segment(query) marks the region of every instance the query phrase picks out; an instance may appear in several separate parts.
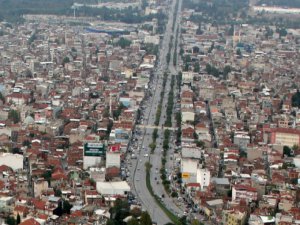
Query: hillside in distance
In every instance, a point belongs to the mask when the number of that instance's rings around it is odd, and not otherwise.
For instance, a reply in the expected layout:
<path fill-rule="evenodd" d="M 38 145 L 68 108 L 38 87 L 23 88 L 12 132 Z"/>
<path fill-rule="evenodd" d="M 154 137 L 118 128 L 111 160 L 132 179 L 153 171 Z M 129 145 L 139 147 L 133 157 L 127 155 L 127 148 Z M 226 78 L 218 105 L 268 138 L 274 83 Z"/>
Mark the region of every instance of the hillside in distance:
<path fill-rule="evenodd" d="M 62 15 L 67 14 L 72 12 L 70 7 L 72 6 L 73 2 L 73 0 L 53 0 L 49 1 L 45 0 L 0 0 L 0 20 L 5 20 L 11 22 L 17 22 L 21 21 L 21 16 L 25 14 L 53 14 Z"/>
<path fill-rule="evenodd" d="M 71 7 L 75 1 L 73 0 L 0 0 L 0 21 L 5 20 L 9 22 L 22 22 L 22 15 L 27 14 L 44 14 L 65 15 L 72 15 L 73 11 L 72 11 Z M 94 0 L 76 0 L 77 3 L 94 4 L 97 2 Z"/>

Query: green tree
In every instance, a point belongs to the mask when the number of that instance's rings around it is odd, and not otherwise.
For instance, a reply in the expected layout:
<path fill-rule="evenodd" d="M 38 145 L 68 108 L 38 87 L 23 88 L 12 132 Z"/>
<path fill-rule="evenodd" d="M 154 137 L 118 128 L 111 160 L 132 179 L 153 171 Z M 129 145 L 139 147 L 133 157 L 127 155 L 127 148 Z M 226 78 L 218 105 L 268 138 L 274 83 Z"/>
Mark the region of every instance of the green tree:
<path fill-rule="evenodd" d="M 174 191 L 171 193 L 171 197 L 176 198 L 178 197 L 178 193 Z"/>
<path fill-rule="evenodd" d="M 144 11 L 145 9 L 148 5 L 148 4 L 147 0 L 142 0 L 141 2 L 141 4 L 142 2 L 141 7 Z"/>
<path fill-rule="evenodd" d="M 37 39 L 36 32 L 34 32 L 28 40 L 28 45 L 30 45 Z"/>
<path fill-rule="evenodd" d="M 291 163 L 285 162 L 284 162 L 282 166 L 282 169 L 293 168 L 295 168 L 295 165 Z"/>
<path fill-rule="evenodd" d="M 192 60 L 190 55 L 186 55 L 184 58 L 184 62 L 186 63 L 190 63 Z"/>
<path fill-rule="evenodd" d="M 195 62 L 194 68 L 194 72 L 195 72 L 199 73 L 200 71 L 200 66 L 198 62 L 196 64 Z"/>
<path fill-rule="evenodd" d="M 298 184 L 298 179 L 296 178 L 294 178 L 290 180 L 290 183 L 296 185 Z"/>
<path fill-rule="evenodd" d="M 120 103 L 117 109 L 113 111 L 113 117 L 117 119 L 118 119 L 121 114 L 123 109 L 126 108 L 122 103 Z"/>
<path fill-rule="evenodd" d="M 150 170 L 152 166 L 150 162 L 146 162 L 145 165 L 146 170 L 149 171 Z"/>
<path fill-rule="evenodd" d="M 16 147 L 12 148 L 11 152 L 14 154 L 21 154 L 21 152 L 20 148 Z"/>
<path fill-rule="evenodd" d="M 182 48 L 180 48 L 180 51 L 179 53 L 182 57 L 184 53 L 184 49 Z"/>
<path fill-rule="evenodd" d="M 49 170 L 49 169 L 45 171 L 42 175 L 43 178 L 47 181 L 48 181 L 49 187 L 51 183 L 52 170 Z"/>
<path fill-rule="evenodd" d="M 236 51 L 236 55 L 241 56 L 242 54 L 240 49 L 239 47 Z"/>
<path fill-rule="evenodd" d="M 115 202 L 114 206 L 110 209 L 111 217 L 111 219 L 113 219 L 114 224 L 119 225 L 120 223 L 120 225 L 124 224 L 123 220 L 128 216 L 130 215 L 129 212 L 129 206 L 127 202 L 125 201 L 120 200 L 122 199 L 117 199 Z"/>
<path fill-rule="evenodd" d="M 5 221 L 7 224 L 8 225 L 16 225 L 16 221 L 14 217 L 12 216 L 8 216 L 10 217 L 7 217 Z"/>
<path fill-rule="evenodd" d="M 66 200 L 62 200 L 64 201 L 60 201 L 57 208 L 53 211 L 54 214 L 60 216 L 64 214 L 70 214 L 70 211 L 73 206 Z"/>
<path fill-rule="evenodd" d="M 21 218 L 18 212 L 17 217 L 16 224 L 20 224 L 21 222 Z"/>
<path fill-rule="evenodd" d="M 15 122 L 15 124 L 19 122 L 20 122 L 20 115 L 18 111 L 13 109 L 11 109 L 8 114 L 8 119 L 12 120 L 14 124 Z"/>
<path fill-rule="evenodd" d="M 234 25 L 231 25 L 230 29 L 228 30 L 228 34 L 229 36 L 233 36 L 234 34 Z"/>
<path fill-rule="evenodd" d="M 30 147 L 31 146 L 31 142 L 28 140 L 24 140 L 22 144 L 24 146 Z"/>
<path fill-rule="evenodd" d="M 216 77 L 219 77 L 220 73 L 220 71 L 214 66 L 209 65 L 211 64 L 206 64 L 206 71 L 207 73 L 212 75 Z"/>
<path fill-rule="evenodd" d="M 284 28 L 277 28 L 276 31 L 279 35 L 281 37 L 283 37 L 287 35 L 287 30 Z"/>
<path fill-rule="evenodd" d="M 227 193 L 227 197 L 230 197 L 228 198 L 232 197 L 232 190 L 228 190 Z"/>
<path fill-rule="evenodd" d="M 295 151 L 299 149 L 299 146 L 296 144 L 295 143 L 292 147 L 292 150 Z"/>
<path fill-rule="evenodd" d="M 106 225 L 117 225 L 113 219 L 108 219 L 106 223 Z"/>
<path fill-rule="evenodd" d="M 63 196 L 62 195 L 62 191 L 60 189 L 56 189 L 54 195 L 54 196 L 59 197 Z"/>
<path fill-rule="evenodd" d="M 158 130 L 159 129 L 155 128 L 152 134 L 152 138 L 154 142 L 158 137 Z"/>
<path fill-rule="evenodd" d="M 200 21 L 196 32 L 197 35 L 202 35 L 203 33 L 201 26 L 202 25 Z"/>
<path fill-rule="evenodd" d="M 266 28 L 266 32 L 265 37 L 267 38 L 272 37 L 274 32 L 273 31 L 270 27 L 267 26 Z"/>
<path fill-rule="evenodd" d="M 152 225 L 152 221 L 150 216 L 148 212 L 142 212 L 140 220 L 141 225 Z"/>
<path fill-rule="evenodd" d="M 67 56 L 63 58 L 62 64 L 65 65 L 65 64 L 70 62 L 69 56 L 68 58 Z"/>
<path fill-rule="evenodd" d="M 231 71 L 231 67 L 228 65 L 227 64 L 224 68 L 223 73 L 225 79 L 227 79 L 228 75 L 228 73 L 232 72 Z"/>
<path fill-rule="evenodd" d="M 137 219 L 133 217 L 133 218 L 128 221 L 127 225 L 139 225 L 139 223 Z"/>
<path fill-rule="evenodd" d="M 2 93 L 1 91 L 0 94 L 0 99 L 4 104 L 5 102 L 5 98 Z"/>
<path fill-rule="evenodd" d="M 300 93 L 298 89 L 297 92 L 293 95 L 291 100 L 292 102 L 292 106 L 295 107 L 300 107 Z"/>
<path fill-rule="evenodd" d="M 192 48 L 193 50 L 194 55 L 196 52 L 198 54 L 200 52 L 200 48 L 197 46 L 195 46 Z"/>
<path fill-rule="evenodd" d="M 140 208 L 136 207 L 134 207 L 134 208 L 130 210 L 130 214 L 135 217 L 136 217 L 136 218 L 141 216 L 142 212 Z"/>
<path fill-rule="evenodd" d="M 121 37 L 117 43 L 117 45 L 124 49 L 125 48 L 129 46 L 130 46 L 131 42 L 131 41 L 125 38 Z"/>
<path fill-rule="evenodd" d="M 186 63 L 185 62 L 184 71 L 188 71 L 189 69 L 189 65 L 190 64 Z"/>
<path fill-rule="evenodd" d="M 287 146 L 284 146 L 283 149 L 283 155 L 287 155 L 289 158 L 291 155 L 291 148 Z"/>
<path fill-rule="evenodd" d="M 212 43 L 209 49 L 208 48 L 208 53 L 211 53 L 214 48 L 214 42 L 212 42 Z"/>
<path fill-rule="evenodd" d="M 191 225 L 200 225 L 202 224 L 198 221 L 200 220 L 194 219 L 191 221 Z"/>
<path fill-rule="evenodd" d="M 73 206 L 73 205 L 70 204 L 69 201 L 65 200 L 63 202 L 62 210 L 63 208 L 63 213 L 70 214 L 70 211 Z"/>
<path fill-rule="evenodd" d="M 210 64 L 206 64 L 206 69 L 205 69 L 208 74 L 211 74 L 212 68 Z"/>
<path fill-rule="evenodd" d="M 151 149 L 151 153 L 153 153 L 156 147 L 156 143 L 153 142 L 149 144 L 149 148 Z"/>
<path fill-rule="evenodd" d="M 197 147 L 204 148 L 205 146 L 205 142 L 204 142 L 200 140 L 196 140 L 195 142 Z"/>
<path fill-rule="evenodd" d="M 187 222 L 187 218 L 188 217 L 184 216 L 179 219 L 181 224 L 182 225 L 187 225 L 188 223 Z"/>
<path fill-rule="evenodd" d="M 157 45 L 155 45 L 151 43 L 145 43 L 142 47 L 141 49 L 145 50 L 148 54 L 150 54 L 157 55 L 159 51 L 159 46 Z"/>
<path fill-rule="evenodd" d="M 240 151 L 239 156 L 241 158 L 247 158 L 247 152 L 243 151 Z"/>

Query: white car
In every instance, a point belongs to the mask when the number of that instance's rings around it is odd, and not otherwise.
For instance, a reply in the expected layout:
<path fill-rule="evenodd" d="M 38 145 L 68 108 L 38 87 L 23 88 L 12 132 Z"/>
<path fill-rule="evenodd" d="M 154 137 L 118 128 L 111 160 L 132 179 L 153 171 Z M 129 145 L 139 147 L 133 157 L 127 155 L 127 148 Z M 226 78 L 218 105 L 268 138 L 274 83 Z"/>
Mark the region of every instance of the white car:
<path fill-rule="evenodd" d="M 150 155 L 146 154 L 145 153 L 144 157 L 148 157 Z"/>

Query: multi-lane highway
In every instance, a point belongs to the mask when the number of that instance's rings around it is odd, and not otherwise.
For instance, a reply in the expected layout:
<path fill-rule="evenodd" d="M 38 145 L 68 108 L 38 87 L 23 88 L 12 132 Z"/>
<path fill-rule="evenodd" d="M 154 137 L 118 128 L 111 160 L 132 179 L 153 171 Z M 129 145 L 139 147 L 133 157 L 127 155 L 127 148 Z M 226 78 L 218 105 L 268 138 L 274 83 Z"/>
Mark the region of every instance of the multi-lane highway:
<path fill-rule="evenodd" d="M 151 178 L 151 183 L 155 193 L 159 196 L 164 195 L 164 199 L 163 197 L 162 200 L 168 209 L 176 215 L 184 215 L 184 210 L 179 207 L 175 203 L 174 199 L 169 196 L 164 189 L 163 185 L 161 183 L 157 184 L 157 180 L 160 180 L 160 175 L 159 171 L 161 167 L 162 148 L 163 136 L 163 130 L 159 130 L 159 137 L 157 140 L 157 147 L 153 155 L 151 155 L 151 161 L 152 167 L 150 176 Z M 175 44 L 179 45 L 179 41 L 175 43 L 177 33 L 179 28 L 180 20 L 180 15 L 182 0 L 178 0 L 178 6 L 176 14 L 175 12 L 176 18 L 171 18 L 173 24 L 173 19 L 175 19 L 175 24 L 174 29 L 172 33 L 173 37 L 172 49 L 170 51 L 171 55 L 170 62 L 168 66 L 168 70 L 170 73 L 168 80 L 166 84 L 165 93 L 162 106 L 162 112 L 159 126 L 162 126 L 165 122 L 167 116 L 166 114 L 167 110 L 166 109 L 168 102 L 168 95 L 171 88 L 170 86 L 171 82 L 171 76 L 178 74 L 177 68 L 173 65 L 173 58 L 175 49 L 179 50 L 179 47 L 175 48 Z M 166 161 L 167 159 L 166 167 L 167 171 L 167 176 L 171 175 L 173 171 L 174 164 L 173 160 L 175 160 L 173 156 L 175 147 L 173 144 L 174 142 L 172 137 L 169 144 L 170 147 L 167 153 Z M 177 92 L 176 88 L 176 84 L 173 90 L 174 90 L 174 98 L 176 98 Z M 175 122 L 173 119 L 173 127 L 169 130 L 175 130 Z M 173 101 L 176 102 L 176 100 Z"/>
<path fill-rule="evenodd" d="M 150 154 L 149 145 L 152 141 L 152 135 L 154 127 L 155 118 L 157 107 L 161 99 L 161 93 L 163 82 L 163 76 L 164 72 L 170 72 L 166 84 L 162 107 L 162 112 L 158 128 L 161 128 L 165 122 L 167 101 L 171 83 L 171 75 L 177 74 L 176 68 L 173 65 L 173 56 L 176 34 L 179 22 L 180 22 L 180 12 L 182 0 L 179 0 L 177 9 L 176 6 L 176 0 L 172 0 L 171 3 L 168 20 L 161 45 L 157 68 L 155 70 L 152 81 L 149 86 L 152 93 L 152 95 L 145 104 L 144 113 L 144 123 L 137 128 L 141 132 L 138 138 L 138 142 L 135 154 L 138 159 L 132 159 L 131 177 L 133 193 L 137 196 L 142 205 L 150 214 L 152 219 L 159 225 L 163 225 L 171 221 L 159 207 L 154 199 L 149 192 L 146 186 L 146 172 L 145 163 L 150 162 L 152 166 L 150 173 L 151 184 L 154 192 L 157 196 L 164 196 L 162 200 L 166 206 L 168 208 L 176 214 L 182 215 L 183 211 L 177 207 L 172 198 L 167 195 L 161 183 L 160 175 L 159 171 L 161 167 L 163 133 L 163 129 L 159 129 L 158 133 L 159 135 L 156 142 L 157 147 L 153 154 Z M 171 40 L 173 40 L 172 50 L 170 50 L 171 56 L 170 64 L 167 66 L 166 57 L 168 52 Z M 168 155 L 168 161 L 167 166 L 171 171 L 172 167 L 172 161 L 170 161 L 170 155 L 173 154 L 173 148 L 170 148 Z M 175 20 L 175 28 L 173 31 L 172 29 L 174 18 Z M 170 39 L 172 35 L 174 39 Z M 179 10 L 175 13 L 173 12 Z"/>
<path fill-rule="evenodd" d="M 177 214 L 181 214 L 182 210 L 175 205 L 172 199 L 167 196 L 160 181 L 160 176 L 159 171 L 161 167 L 162 148 L 163 134 L 163 130 L 159 129 L 157 141 L 157 147 L 154 154 L 150 154 L 149 145 L 152 141 L 152 134 L 154 127 L 155 118 L 157 107 L 161 99 L 160 93 L 161 93 L 163 82 L 163 76 L 164 72 L 170 71 L 173 75 L 176 71 L 171 60 L 169 67 L 167 64 L 166 59 L 167 54 L 169 51 L 169 44 L 171 40 L 171 36 L 175 37 L 177 29 L 172 30 L 173 20 L 175 19 L 176 23 L 179 23 L 178 17 L 179 13 L 173 13 L 176 9 L 176 0 L 172 0 L 171 3 L 168 20 L 161 44 L 157 67 L 155 70 L 152 80 L 149 86 L 152 93 L 152 95 L 145 104 L 144 113 L 144 121 L 143 126 L 138 127 L 141 133 L 138 137 L 138 142 L 135 154 L 138 159 L 132 159 L 131 174 L 132 191 L 138 198 L 142 205 L 150 214 L 152 219 L 159 225 L 163 225 L 171 221 L 159 207 L 154 199 L 149 192 L 146 186 L 146 172 L 145 163 L 149 161 L 152 165 L 150 177 L 154 193 L 159 196 L 166 196 L 162 199 L 167 207 Z M 169 74 L 165 89 L 165 93 L 162 106 L 162 112 L 160 122 L 158 127 L 161 128 L 161 125 L 164 124 L 166 115 L 166 108 L 169 90 L 170 91 L 171 76 Z M 173 55 L 173 49 L 171 49 L 171 55 Z M 178 1 L 181 7 L 181 0 Z M 176 18 L 172 18 L 175 14 Z"/>

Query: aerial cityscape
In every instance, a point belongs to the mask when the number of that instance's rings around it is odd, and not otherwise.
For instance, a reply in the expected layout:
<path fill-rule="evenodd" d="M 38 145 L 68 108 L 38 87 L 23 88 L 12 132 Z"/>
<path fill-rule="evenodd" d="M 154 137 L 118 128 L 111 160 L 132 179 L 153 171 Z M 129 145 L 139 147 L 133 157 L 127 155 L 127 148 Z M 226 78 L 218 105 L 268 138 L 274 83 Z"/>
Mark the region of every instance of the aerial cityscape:
<path fill-rule="evenodd" d="M 0 0 L 0 224 L 7 225 L 300 225 L 300 0 Z"/>

